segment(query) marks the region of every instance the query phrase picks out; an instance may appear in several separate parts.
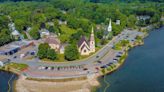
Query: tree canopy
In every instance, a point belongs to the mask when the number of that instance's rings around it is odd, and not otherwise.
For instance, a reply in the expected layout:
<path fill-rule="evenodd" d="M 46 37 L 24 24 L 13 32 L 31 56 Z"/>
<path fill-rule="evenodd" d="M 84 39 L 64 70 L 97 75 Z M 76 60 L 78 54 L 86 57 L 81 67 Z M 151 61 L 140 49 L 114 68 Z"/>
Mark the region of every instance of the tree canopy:
<path fill-rule="evenodd" d="M 65 52 L 64 55 L 66 60 L 71 61 L 75 60 L 79 58 L 79 53 L 77 47 L 78 46 L 71 44 L 73 45 L 70 45 L 65 48 Z"/>
<path fill-rule="evenodd" d="M 103 27 L 100 29 L 95 29 L 96 33 L 95 38 L 99 40 L 101 40 L 101 39 L 106 28 L 107 27 L 103 25 L 108 25 L 109 21 L 109 19 L 112 19 L 113 33 L 113 35 L 117 35 L 119 33 L 125 28 L 134 28 L 137 26 L 141 27 L 153 24 L 158 24 L 163 25 L 163 22 L 159 22 L 161 21 L 161 16 L 163 16 L 164 8 L 164 4 L 163 0 L 7 0 L 8 2 L 3 2 L 6 1 L 6 0 L 0 0 L 0 1 L 5 3 L 0 3 L 0 30 L 8 30 L 8 23 L 12 21 L 15 25 L 16 28 L 22 35 L 24 30 L 25 31 L 29 26 L 31 29 L 29 34 L 34 38 L 32 39 L 38 39 L 40 38 L 39 31 L 41 29 L 40 25 L 45 24 L 45 28 L 49 30 L 49 31 L 57 34 L 62 42 L 64 42 L 77 43 L 78 39 L 79 36 L 85 34 L 88 38 L 89 36 L 92 25 L 96 28 L 97 28 L 97 24 Z M 137 17 L 140 16 L 149 16 L 151 17 L 145 20 L 138 20 Z M 12 38 L 8 36 L 7 40 L 3 43 L 10 42 Z M 120 20 L 120 25 L 116 25 L 116 20 Z M 8 16 L 10 16 L 12 20 L 9 20 Z M 50 21 L 54 25 L 49 25 Z M 11 32 L 7 32 L 8 34 L 6 35 L 10 35 Z M 0 31 L 4 35 L 5 32 Z M 64 29 L 69 29 L 69 33 L 67 30 Z M 75 39 L 73 40 L 68 40 L 70 39 Z M 99 31 L 103 31 L 104 32 L 99 32 Z M 13 2 L 9 2 L 10 1 L 14 1 Z M 142 3 L 145 2 L 147 3 Z"/>

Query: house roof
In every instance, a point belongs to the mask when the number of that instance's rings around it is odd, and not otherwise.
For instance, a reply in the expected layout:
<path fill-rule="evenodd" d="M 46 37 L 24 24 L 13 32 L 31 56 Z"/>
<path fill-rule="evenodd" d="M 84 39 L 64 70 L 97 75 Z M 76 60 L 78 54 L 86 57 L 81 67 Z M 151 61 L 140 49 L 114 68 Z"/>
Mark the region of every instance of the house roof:
<path fill-rule="evenodd" d="M 20 33 L 16 30 L 15 29 L 12 33 L 12 35 L 20 35 Z"/>
<path fill-rule="evenodd" d="M 86 42 L 88 44 L 87 40 L 86 40 L 85 36 L 82 36 L 78 43 L 78 47 L 79 47 L 84 43 L 82 42 Z"/>
<path fill-rule="evenodd" d="M 46 43 L 51 44 L 55 44 L 60 45 L 60 42 L 58 38 L 51 36 L 52 37 L 47 37 L 45 41 Z"/>

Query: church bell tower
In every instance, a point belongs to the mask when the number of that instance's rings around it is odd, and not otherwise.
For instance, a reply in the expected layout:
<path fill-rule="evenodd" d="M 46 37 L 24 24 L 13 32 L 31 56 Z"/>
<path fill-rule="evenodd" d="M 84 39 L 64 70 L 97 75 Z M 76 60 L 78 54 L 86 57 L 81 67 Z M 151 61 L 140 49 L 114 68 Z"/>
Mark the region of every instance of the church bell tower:
<path fill-rule="evenodd" d="M 95 43 L 94 34 L 94 30 L 92 26 L 92 30 L 89 42 L 90 48 L 90 52 L 95 52 Z"/>

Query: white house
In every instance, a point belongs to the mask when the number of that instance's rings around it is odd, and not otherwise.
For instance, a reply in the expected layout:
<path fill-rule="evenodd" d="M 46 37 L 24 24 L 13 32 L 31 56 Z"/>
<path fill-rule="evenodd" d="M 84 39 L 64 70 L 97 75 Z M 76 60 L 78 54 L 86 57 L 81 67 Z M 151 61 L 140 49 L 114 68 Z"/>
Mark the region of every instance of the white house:
<path fill-rule="evenodd" d="M 120 25 L 121 24 L 120 20 L 116 20 L 116 25 Z"/>
<path fill-rule="evenodd" d="M 50 32 L 46 29 L 41 29 L 40 32 L 40 36 L 43 37 L 41 38 L 46 37 L 50 35 Z"/>
<path fill-rule="evenodd" d="M 10 30 L 13 31 L 15 30 L 15 24 L 12 22 L 8 24 Z"/>
<path fill-rule="evenodd" d="M 67 21 L 59 20 L 58 19 L 59 25 L 65 24 L 63 25 L 67 25 Z"/>
<path fill-rule="evenodd" d="M 22 36 L 20 34 L 17 30 L 13 30 L 15 31 L 12 31 L 11 35 L 16 39 L 18 39 Z"/>
<path fill-rule="evenodd" d="M 78 45 L 78 49 L 81 55 L 89 55 L 91 53 L 95 52 L 95 45 L 94 32 L 92 27 L 92 31 L 89 41 L 86 40 L 85 36 L 82 36 L 82 37 L 79 42 Z"/>
<path fill-rule="evenodd" d="M 60 54 L 64 54 L 65 48 L 65 46 L 63 45 L 61 45 L 59 50 Z"/>
<path fill-rule="evenodd" d="M 14 30 L 11 34 L 14 36 L 19 36 L 21 34 L 16 30 Z"/>

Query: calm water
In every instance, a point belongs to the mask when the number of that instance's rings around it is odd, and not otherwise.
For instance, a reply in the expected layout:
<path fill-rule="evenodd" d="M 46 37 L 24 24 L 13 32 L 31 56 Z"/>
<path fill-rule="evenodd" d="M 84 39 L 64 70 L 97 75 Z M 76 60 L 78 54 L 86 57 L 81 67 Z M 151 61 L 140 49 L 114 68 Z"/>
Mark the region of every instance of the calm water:
<path fill-rule="evenodd" d="M 14 74 L 8 72 L 0 71 L 0 92 L 8 92 L 8 82 L 11 78 L 10 84 L 12 85 L 13 84 L 13 80 L 17 79 L 17 76 Z M 12 87 L 10 92 L 12 92 L 13 88 Z"/>
<path fill-rule="evenodd" d="M 164 92 L 164 27 L 154 31 L 150 32 L 150 36 L 145 39 L 145 43 L 143 46 L 137 47 L 131 50 L 127 59 L 122 67 L 113 73 L 109 75 L 106 76 L 106 80 L 110 83 L 110 87 L 108 88 L 106 92 Z M 100 81 L 102 86 L 96 90 L 98 91 L 96 92 L 104 92 L 104 89 L 106 85 L 103 80 L 103 78 L 100 78 Z"/>

